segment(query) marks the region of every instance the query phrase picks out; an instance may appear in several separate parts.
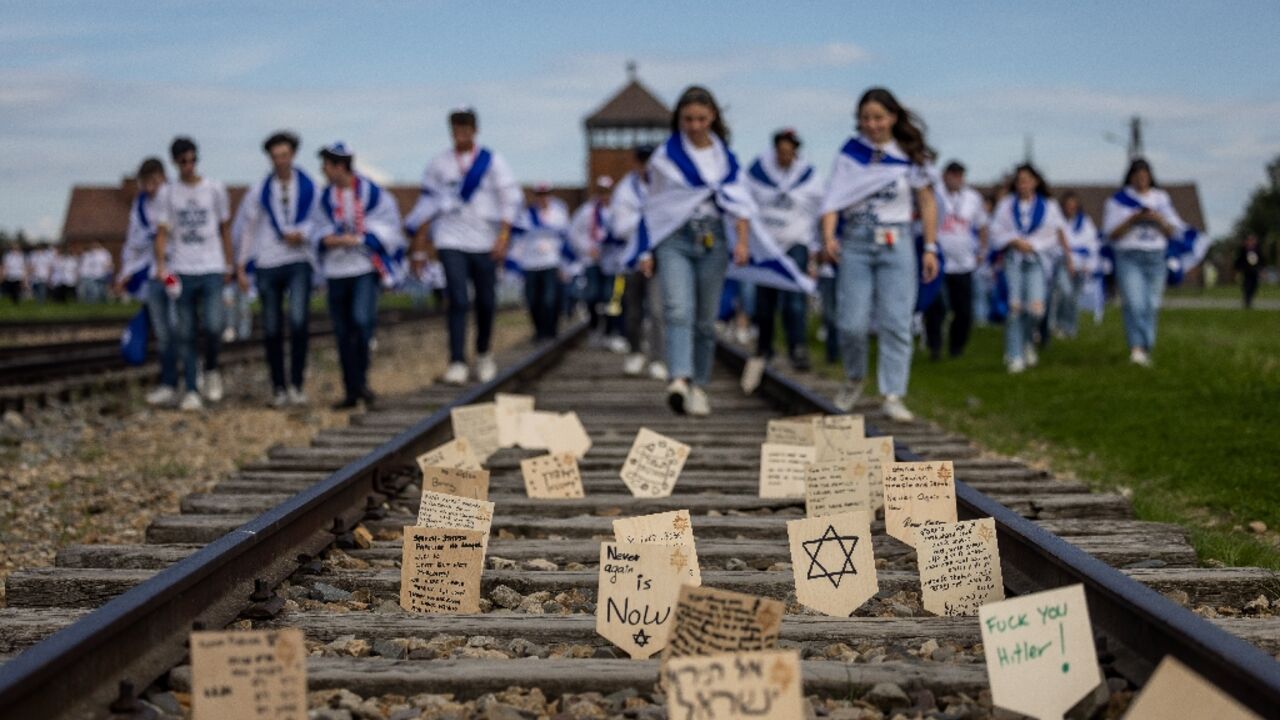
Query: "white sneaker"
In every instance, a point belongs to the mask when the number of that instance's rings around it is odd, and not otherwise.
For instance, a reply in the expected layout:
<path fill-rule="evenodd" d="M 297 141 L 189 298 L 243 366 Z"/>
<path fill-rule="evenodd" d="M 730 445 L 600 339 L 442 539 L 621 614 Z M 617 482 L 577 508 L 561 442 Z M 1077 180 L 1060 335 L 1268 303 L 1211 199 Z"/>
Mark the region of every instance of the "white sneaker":
<path fill-rule="evenodd" d="M 177 393 L 175 389 L 166 385 L 162 385 L 155 388 L 146 394 L 145 399 L 147 404 L 155 406 L 172 406 L 175 402 L 177 398 Z"/>
<path fill-rule="evenodd" d="M 1026 367 L 1033 368 L 1038 365 L 1038 354 L 1033 343 L 1027 343 L 1024 347 L 1024 356 Z"/>
<path fill-rule="evenodd" d="M 1009 374 L 1019 374 L 1024 372 L 1026 368 L 1026 364 L 1022 358 L 1015 358 L 1006 362 L 1006 366 Z"/>
<path fill-rule="evenodd" d="M 306 406 L 309 402 L 309 398 L 301 388 L 295 387 L 290 387 L 287 392 L 287 396 L 289 404 L 295 406 Z"/>
<path fill-rule="evenodd" d="M 837 408 L 843 412 L 847 412 L 851 411 L 861 397 L 863 390 L 863 381 L 849 381 L 844 383 L 834 399 L 833 403 Z"/>
<path fill-rule="evenodd" d="M 741 345 L 747 345 L 751 339 L 750 326 L 742 326 L 740 325 L 735 327 L 734 332 L 734 338 L 737 343 Z"/>
<path fill-rule="evenodd" d="M 641 353 L 634 353 L 627 356 L 623 365 L 623 374 L 630 377 L 636 377 L 641 375 L 644 371 L 646 357 Z"/>
<path fill-rule="evenodd" d="M 459 362 L 454 362 L 449 365 L 444 374 L 442 379 L 444 383 L 452 385 L 463 385 L 467 382 L 468 374 L 468 368 L 466 364 Z"/>
<path fill-rule="evenodd" d="M 704 390 L 700 387 L 695 386 L 690 390 L 687 405 L 687 411 L 690 416 L 703 417 L 710 415 L 711 411 L 708 398 Z"/>
<path fill-rule="evenodd" d="M 378 349 L 379 345 L 378 341 L 376 337 L 371 337 L 368 344 L 370 354 L 375 353 Z"/>
<path fill-rule="evenodd" d="M 482 383 L 487 383 L 494 379 L 497 373 L 497 366 L 491 354 L 483 354 L 477 359 L 476 372 L 477 380 Z"/>
<path fill-rule="evenodd" d="M 289 396 L 285 390 L 276 390 L 270 402 L 270 406 L 274 408 L 284 408 L 289 402 Z"/>
<path fill-rule="evenodd" d="M 882 406 L 882 412 L 892 420 L 899 422 L 910 422 L 914 420 L 914 416 L 904 405 L 900 397 L 891 395 L 887 395 L 884 399 Z"/>
<path fill-rule="evenodd" d="M 610 351 L 616 354 L 624 354 L 628 352 L 631 347 L 625 338 L 617 335 L 610 337 L 607 341 L 607 346 Z"/>
<path fill-rule="evenodd" d="M 199 393 L 188 391 L 183 397 L 179 405 L 179 409 L 185 411 L 202 411 L 204 406 Z"/>
<path fill-rule="evenodd" d="M 685 414 L 690 398 L 690 392 L 689 387 L 686 381 L 678 378 L 669 384 L 667 390 L 667 399 L 669 407 L 678 414 Z"/>
<path fill-rule="evenodd" d="M 220 372 L 216 370 L 206 371 L 205 384 L 205 395 L 210 402 L 220 402 L 224 396 L 224 387 Z"/>
<path fill-rule="evenodd" d="M 660 381 L 665 381 L 669 378 L 667 369 L 665 365 L 662 361 L 652 361 L 649 365 L 649 374 L 650 378 Z"/>
<path fill-rule="evenodd" d="M 1141 367 L 1148 368 L 1152 366 L 1152 361 L 1149 355 L 1142 348 L 1133 348 L 1131 351 L 1130 362 Z"/>
<path fill-rule="evenodd" d="M 236 333 L 233 327 L 227 326 L 222 333 L 222 342 L 229 343 L 236 341 Z"/>

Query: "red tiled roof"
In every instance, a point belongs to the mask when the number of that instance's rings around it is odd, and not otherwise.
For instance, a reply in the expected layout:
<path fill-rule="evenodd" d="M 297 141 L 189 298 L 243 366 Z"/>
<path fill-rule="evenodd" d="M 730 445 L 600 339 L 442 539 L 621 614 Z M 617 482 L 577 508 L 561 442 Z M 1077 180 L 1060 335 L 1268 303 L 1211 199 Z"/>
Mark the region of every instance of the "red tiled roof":
<path fill-rule="evenodd" d="M 632 80 L 584 120 L 587 128 L 645 127 L 664 127 L 670 122 L 671 112 L 663 102 L 653 93 L 637 80 Z"/>

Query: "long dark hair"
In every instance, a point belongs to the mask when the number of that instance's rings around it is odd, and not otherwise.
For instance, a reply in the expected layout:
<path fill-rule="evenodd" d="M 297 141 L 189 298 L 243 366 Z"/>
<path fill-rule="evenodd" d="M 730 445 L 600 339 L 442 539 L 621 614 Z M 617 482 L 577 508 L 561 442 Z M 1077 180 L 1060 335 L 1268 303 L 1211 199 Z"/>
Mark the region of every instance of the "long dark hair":
<path fill-rule="evenodd" d="M 1017 177 L 1022 172 L 1027 172 L 1035 179 L 1036 183 L 1035 194 L 1048 198 L 1053 194 L 1050 187 L 1041 174 L 1034 166 L 1029 163 L 1023 163 L 1016 167 L 1009 182 L 1008 193 L 1017 196 Z"/>
<path fill-rule="evenodd" d="M 712 110 L 714 118 L 711 124 L 711 130 L 727 145 L 729 141 L 729 130 L 723 119 L 720 108 L 714 97 L 708 89 L 697 85 L 691 85 L 684 90 L 677 101 L 671 120 L 671 130 L 673 134 L 680 132 L 679 123 L 679 117 L 682 110 L 686 105 L 697 104 L 704 105 Z"/>
<path fill-rule="evenodd" d="M 927 126 L 915 113 L 904 107 L 888 89 L 881 87 L 873 87 L 864 92 L 857 104 L 857 115 L 868 102 L 876 102 L 897 118 L 892 129 L 892 135 L 902 149 L 914 163 L 923 165 L 931 160 L 934 154 L 932 149 L 926 144 L 925 137 Z"/>
<path fill-rule="evenodd" d="M 1125 175 L 1123 185 L 1127 187 L 1132 185 L 1133 176 L 1140 170 L 1146 170 L 1150 178 L 1152 187 L 1159 187 L 1153 172 L 1149 163 L 1145 158 L 1137 157 L 1132 160 Z"/>

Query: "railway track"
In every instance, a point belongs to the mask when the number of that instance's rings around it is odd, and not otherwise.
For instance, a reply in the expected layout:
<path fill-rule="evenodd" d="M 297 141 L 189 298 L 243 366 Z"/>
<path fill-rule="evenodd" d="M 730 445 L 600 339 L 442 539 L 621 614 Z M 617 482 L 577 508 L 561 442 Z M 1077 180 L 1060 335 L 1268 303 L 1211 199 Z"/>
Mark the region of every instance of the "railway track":
<path fill-rule="evenodd" d="M 53 400 L 68 401 L 95 392 L 153 379 L 158 370 L 154 356 L 141 366 L 129 366 L 121 359 L 118 336 L 112 339 L 65 342 L 0 347 L 0 412 L 11 409 L 21 411 L 32 405 L 39 406 Z M 261 337 L 256 332 L 252 337 L 224 344 L 221 359 L 225 363 L 261 360 Z M 438 313 L 394 309 L 380 311 L 378 324 L 385 326 L 436 317 Z M 317 315 L 311 321 L 312 337 L 324 337 L 333 333 L 328 319 Z M 114 321 L 121 330 L 125 321 Z"/>
<path fill-rule="evenodd" d="M 823 701 L 859 697 L 882 682 L 904 687 L 918 711 L 940 713 L 953 698 L 978 698 L 987 685 L 976 619 L 932 617 L 920 607 L 914 552 L 874 525 L 880 593 L 848 619 L 807 615 L 795 601 L 784 521 L 803 516 L 803 501 L 757 498 L 758 453 L 769 417 L 834 409 L 814 391 L 770 371 L 755 397 L 742 397 L 733 381 L 745 357 L 724 345 L 711 393 L 717 414 L 697 421 L 669 414 L 654 382 L 619 378 L 617 356 L 585 349 L 583 326 L 576 326 L 563 340 L 507 362 L 495 382 L 462 390 L 435 387 L 380 403 L 378 410 L 353 417 L 350 427 L 321 432 L 308 448 L 278 448 L 207 493 L 185 497 L 180 515 L 155 519 L 142 546 L 77 546 L 60 552 L 56 567 L 15 573 L 7 581 L 7 608 L 0 610 L 0 654 L 12 656 L 0 670 L 0 715 L 7 717 L 111 717 L 145 717 L 133 692 L 189 689 L 184 641 L 193 627 L 301 627 L 313 649 L 307 665 L 310 690 L 342 689 L 362 698 L 448 693 L 461 700 L 516 687 L 537 688 L 547 697 L 609 694 L 617 717 L 662 717 L 660 708 L 642 715 L 657 676 L 656 661 L 631 661 L 595 633 L 598 539 L 611 539 L 613 518 L 683 508 L 691 510 L 704 585 L 782 599 L 788 603 L 780 644 L 802 650 L 806 694 Z M 1007 590 L 1015 594 L 1080 582 L 1085 585 L 1107 682 L 1085 711 L 1142 684 L 1163 655 L 1172 654 L 1266 718 L 1280 709 L 1280 625 L 1275 618 L 1203 620 L 1159 594 L 1184 594 L 1189 605 L 1241 605 L 1260 594 L 1277 598 L 1277 574 L 1253 568 L 1199 568 L 1181 529 L 1135 520 L 1126 500 L 1060 481 L 1013 461 L 982 456 L 963 438 L 926 423 L 893 424 L 868 414 L 868 425 L 895 437 L 898 457 L 954 460 L 960 518 L 995 517 Z M 401 527 L 414 523 L 419 499 L 414 456 L 451 438 L 448 407 L 482 401 L 498 390 L 533 393 L 540 410 L 577 411 L 595 443 L 580 465 L 587 497 L 573 500 L 527 500 L 518 461 L 527 451 L 501 450 L 490 459 L 491 499 L 496 502 L 479 616 L 439 616 L 407 614 L 397 608 Z M 693 446 L 673 496 L 643 500 L 628 495 L 616 472 L 641 425 Z M 359 522 L 374 535 L 370 548 L 352 547 L 350 532 Z"/>

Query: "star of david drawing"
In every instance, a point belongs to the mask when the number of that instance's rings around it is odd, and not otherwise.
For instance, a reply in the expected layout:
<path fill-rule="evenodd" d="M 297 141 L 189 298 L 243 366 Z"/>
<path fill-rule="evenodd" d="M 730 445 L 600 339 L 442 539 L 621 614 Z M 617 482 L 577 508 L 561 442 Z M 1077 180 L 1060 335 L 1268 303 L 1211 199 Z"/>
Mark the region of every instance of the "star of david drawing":
<path fill-rule="evenodd" d="M 688 560 L 681 548 L 677 547 L 673 551 L 670 557 L 671 564 L 678 572 L 683 570 L 688 564 Z"/>
<path fill-rule="evenodd" d="M 775 662 L 770 671 L 770 678 L 773 683 L 785 690 L 788 688 L 794 676 L 792 670 L 780 659 Z"/>
<path fill-rule="evenodd" d="M 646 646 L 651 638 L 651 637 L 646 634 L 642 627 L 639 631 L 632 636 L 633 641 L 635 642 L 637 646 L 642 647 Z"/>
<path fill-rule="evenodd" d="M 811 562 L 807 572 L 807 580 L 826 578 L 831 582 L 834 588 L 838 588 L 845 574 L 858 574 L 851 558 L 859 538 L 855 535 L 847 536 L 840 535 L 830 524 L 821 537 L 815 540 L 804 541 L 802 545 Z M 839 554 L 843 556 L 843 561 L 836 570 L 829 569 L 819 557 L 823 552 L 824 544 L 837 547 Z M 829 557 L 833 551 L 828 551 Z"/>
<path fill-rule="evenodd" d="M 937 471 L 937 475 L 938 479 L 945 481 L 949 480 L 952 476 L 952 471 L 945 465 L 941 465 Z"/>
<path fill-rule="evenodd" d="M 690 528 L 690 520 L 684 516 L 678 515 L 673 518 L 672 525 L 673 528 L 676 532 L 683 533 Z"/>
<path fill-rule="evenodd" d="M 995 536 L 995 534 L 990 527 L 986 525 L 979 526 L 975 532 L 983 541 L 990 542 Z"/>

